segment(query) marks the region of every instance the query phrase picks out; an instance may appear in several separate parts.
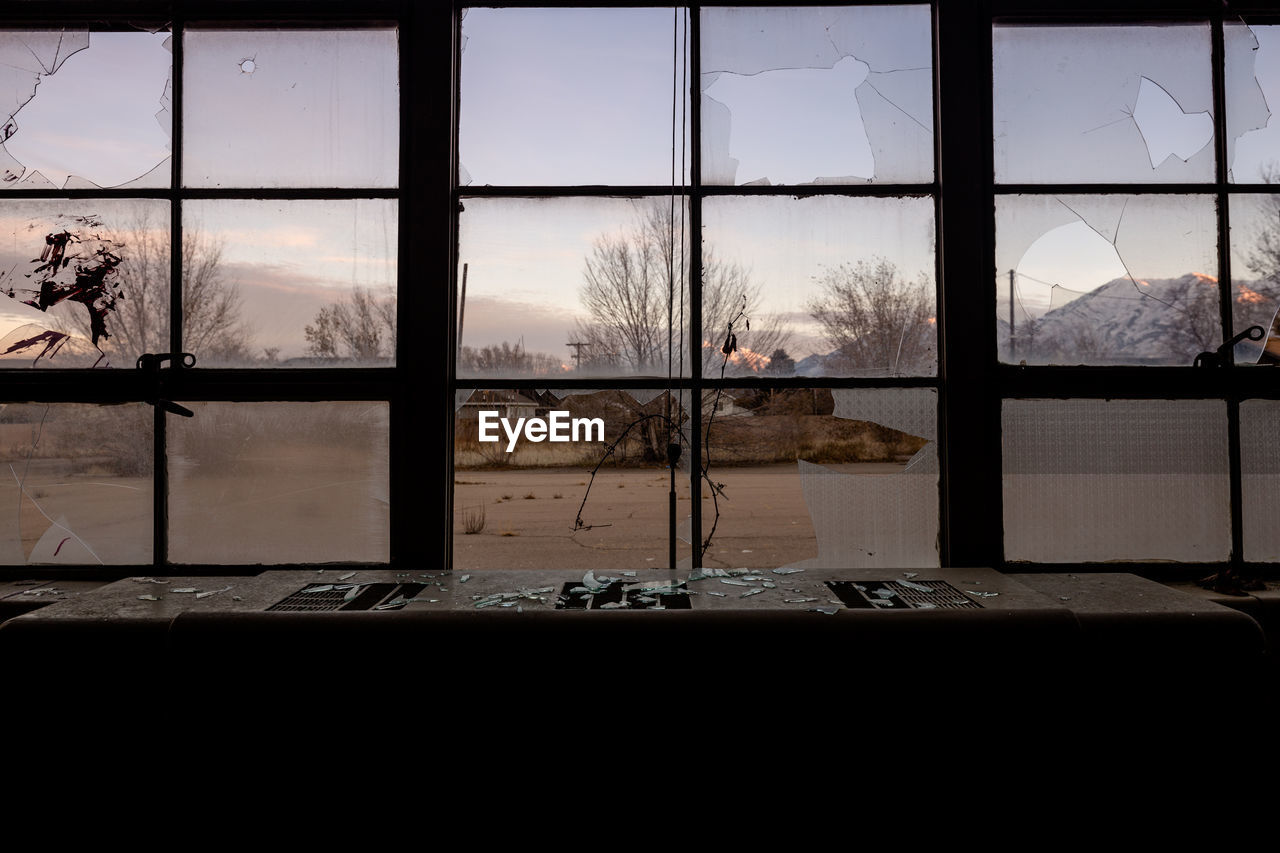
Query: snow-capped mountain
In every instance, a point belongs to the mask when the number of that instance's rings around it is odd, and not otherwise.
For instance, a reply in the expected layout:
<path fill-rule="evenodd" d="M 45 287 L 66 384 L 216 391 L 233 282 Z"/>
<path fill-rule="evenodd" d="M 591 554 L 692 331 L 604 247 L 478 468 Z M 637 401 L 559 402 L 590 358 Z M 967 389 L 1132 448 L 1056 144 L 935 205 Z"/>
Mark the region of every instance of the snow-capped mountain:
<path fill-rule="evenodd" d="M 1036 319 L 1015 318 L 1015 341 L 1011 354 L 1007 307 L 998 312 L 997 321 L 1001 360 L 1034 364 L 1109 363 L 1190 365 L 1200 352 L 1215 349 L 1222 341 L 1217 280 L 1201 273 L 1189 273 L 1173 279 L 1116 279 L 1051 310 Z M 1268 282 L 1249 282 L 1236 284 L 1237 316 L 1246 315 L 1249 322 L 1269 326 L 1276 306 L 1275 286 Z"/>

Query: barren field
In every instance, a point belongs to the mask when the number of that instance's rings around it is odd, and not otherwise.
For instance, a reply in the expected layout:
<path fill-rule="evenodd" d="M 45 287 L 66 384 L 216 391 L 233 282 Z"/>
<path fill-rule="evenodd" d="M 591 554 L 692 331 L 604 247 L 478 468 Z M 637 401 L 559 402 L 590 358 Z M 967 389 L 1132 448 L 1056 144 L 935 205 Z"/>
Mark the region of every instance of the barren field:
<path fill-rule="evenodd" d="M 573 532 L 573 523 L 587 486 L 589 471 L 577 468 L 544 468 L 529 470 L 464 470 L 455 475 L 454 553 L 456 569 L 507 568 L 634 569 L 667 565 L 669 472 L 659 468 L 601 468 L 582 516 L 586 524 L 611 526 Z M 713 480 L 724 485 L 720 521 L 703 564 L 718 567 L 772 568 L 817 556 L 817 546 L 796 463 L 714 468 Z M 687 474 L 679 473 L 677 483 L 677 517 L 686 535 L 690 510 Z M 856 463 L 828 467 L 864 474 L 892 474 L 904 467 L 893 463 Z M 715 513 L 709 492 L 701 497 L 704 532 L 709 530 Z M 483 530 L 466 533 L 468 516 L 474 529 L 483 507 Z M 689 558 L 690 545 L 681 541 L 678 557 Z"/>

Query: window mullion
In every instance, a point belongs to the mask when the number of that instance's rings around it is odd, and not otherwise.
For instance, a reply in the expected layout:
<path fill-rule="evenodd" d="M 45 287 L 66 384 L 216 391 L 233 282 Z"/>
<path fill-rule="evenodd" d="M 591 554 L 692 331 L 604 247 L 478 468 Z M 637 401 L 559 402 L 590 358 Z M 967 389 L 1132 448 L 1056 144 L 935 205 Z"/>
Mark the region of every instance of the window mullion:
<path fill-rule="evenodd" d="M 690 168 L 689 175 L 689 256 L 687 265 L 689 286 L 689 338 L 691 391 L 690 396 L 690 432 L 692 457 L 690 461 L 691 567 L 696 570 L 702 566 L 702 546 L 703 538 L 701 505 L 702 483 L 702 399 L 703 377 L 702 354 L 702 280 L 703 270 L 702 247 L 701 101 L 700 4 L 691 4 L 688 9 L 689 52 L 685 61 L 689 63 Z"/>
<path fill-rule="evenodd" d="M 1218 193 L 1218 273 L 1223 341 L 1230 340 L 1235 333 L 1233 311 L 1230 231 L 1230 198 L 1227 191 L 1229 175 L 1225 80 L 1225 37 L 1223 16 L 1219 11 L 1212 18 L 1212 73 Z M 1230 482 L 1231 571 L 1237 574 L 1243 570 L 1243 493 L 1240 420 L 1240 394 L 1232 393 L 1227 399 L 1228 441 L 1228 462 Z M 1228 371 L 1235 371 L 1234 348 L 1229 348 L 1226 354 Z"/>

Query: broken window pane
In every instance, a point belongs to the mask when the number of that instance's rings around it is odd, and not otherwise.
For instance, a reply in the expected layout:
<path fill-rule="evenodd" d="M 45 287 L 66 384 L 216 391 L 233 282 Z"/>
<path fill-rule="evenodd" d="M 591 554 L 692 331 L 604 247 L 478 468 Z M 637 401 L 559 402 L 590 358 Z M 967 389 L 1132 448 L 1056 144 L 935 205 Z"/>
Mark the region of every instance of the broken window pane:
<path fill-rule="evenodd" d="M 171 123 L 169 107 L 172 59 L 168 32 L 90 32 L 80 31 L 0 31 L 0 187 L 18 188 L 168 187 Z"/>
<path fill-rule="evenodd" d="M 683 423 L 678 403 L 663 390 L 580 390 L 488 389 L 475 391 L 456 413 L 454 439 L 454 567 L 459 570 L 490 568 L 591 569 L 602 572 L 668 567 L 670 470 L 667 466 L 668 423 L 677 428 Z M 678 542 L 678 559 L 688 564 L 689 472 L 690 451 L 686 443 L 676 475 L 677 519 L 684 539 Z M 525 426 L 530 419 L 547 424 L 546 433 Z M 565 412 L 563 426 L 557 428 L 551 412 Z M 552 440 L 553 429 L 563 430 L 569 441 Z M 704 499 L 704 517 L 712 500 Z M 482 435 L 497 437 L 492 441 L 480 441 Z M 591 471 L 604 459 L 594 478 Z"/>
<path fill-rule="evenodd" d="M 993 30 L 995 178 L 1004 183 L 1198 182 L 1214 179 L 1210 27 L 1206 24 L 1122 26 L 996 26 Z"/>
<path fill-rule="evenodd" d="M 1003 499 L 1006 560 L 1042 562 L 1086 562 L 1123 560 L 1220 561 L 1228 558 L 1231 538 L 1226 405 L 1220 400 L 1071 400 L 1005 400 L 1003 407 Z"/>
<path fill-rule="evenodd" d="M 1233 195 L 1230 200 L 1232 296 L 1234 332 L 1238 334 L 1255 325 L 1263 328 L 1267 334 L 1260 341 L 1244 340 L 1235 347 L 1236 364 L 1280 364 L 1280 328 L 1277 324 L 1277 311 L 1280 307 L 1280 195 Z"/>
<path fill-rule="evenodd" d="M 706 184 L 901 183 L 929 182 L 933 177 L 933 90 L 931 18 L 927 5 L 829 8 L 709 8 L 702 10 L 702 178 Z"/>
<path fill-rule="evenodd" d="M 169 544 L 171 561 L 182 563 L 272 564 L 318 562 L 386 562 L 389 558 L 389 405 L 383 402 L 233 402 L 183 403 L 195 413 L 191 418 L 172 416 L 168 418 Z"/>
<path fill-rule="evenodd" d="M 996 198 L 997 340 L 1001 360 L 1009 363 L 1191 365 L 1200 352 L 1216 349 L 1223 341 L 1217 273 L 1216 204 L 1213 196 L 1097 195 L 1093 196 L 1004 196 Z"/>
<path fill-rule="evenodd" d="M 286 367 L 391 366 L 395 362 L 398 203 L 394 200 L 360 199 L 352 200 L 189 200 L 184 206 L 184 237 L 191 255 L 184 281 L 184 350 L 196 354 L 200 367 Z"/>
<path fill-rule="evenodd" d="M 1280 26 L 1247 26 L 1237 23 L 1227 23 L 1224 27 L 1226 106 L 1229 173 L 1231 180 L 1242 183 L 1273 182 L 1280 178 L 1280 157 L 1276 154 L 1280 147 L 1280 125 L 1270 122 L 1271 113 L 1268 105 L 1280 103 Z"/>
<path fill-rule="evenodd" d="M 458 278 L 459 376 L 518 376 L 577 377 L 632 375 L 665 376 L 670 365 L 672 372 L 687 374 L 689 367 L 687 348 L 688 311 L 680 309 L 687 301 L 688 240 L 678 236 L 689 227 L 680 203 L 668 197 L 637 198 L 464 199 L 460 222 Z"/>
<path fill-rule="evenodd" d="M 153 459 L 152 408 L 144 404 L 115 405 L 0 403 L 0 469 L 4 484 L 0 487 L 1 563 L 8 565 L 35 564 L 93 565 L 146 563 L 152 560 Z"/>
<path fill-rule="evenodd" d="M 673 149 L 681 139 L 673 136 L 673 120 L 687 131 L 687 109 L 673 111 L 673 104 L 686 102 L 687 80 L 683 83 L 687 10 L 657 9 L 471 9 L 465 10 L 459 113 L 460 183 L 508 185 L 589 184 L 634 185 L 670 185 L 673 181 Z M 677 151 L 674 181 L 683 184 Z"/>
<path fill-rule="evenodd" d="M 169 351 L 169 213 L 167 201 L 78 199 L 77 200 L 0 201 L 0 290 L 8 299 L 0 302 L 0 367 L 104 368 L 109 367 L 133 368 L 140 353 Z"/>
<path fill-rule="evenodd" d="M 704 201 L 703 366 L 705 376 L 729 375 L 802 376 L 880 376 L 935 375 L 937 362 L 934 205 L 931 198 L 858 198 L 826 196 L 803 198 L 761 196 L 757 197 L 709 197 Z M 736 351 L 722 353 L 732 319 Z"/>
<path fill-rule="evenodd" d="M 188 29 L 184 36 L 184 185 L 196 187 L 396 187 L 399 169 L 399 110 L 397 32 L 393 29 L 354 30 L 242 31 Z"/>
<path fill-rule="evenodd" d="M 1245 400 L 1240 405 L 1241 454 L 1243 499 L 1244 560 L 1256 562 L 1280 562 L 1280 527 L 1275 523 L 1276 507 L 1280 501 L 1280 446 L 1275 439 L 1280 432 L 1280 400 Z"/>
<path fill-rule="evenodd" d="M 938 565 L 938 465 L 936 449 L 936 392 L 932 389 L 858 389 L 770 388 L 703 391 L 704 462 L 717 494 L 712 501 L 703 500 L 703 533 L 712 538 L 702 565 L 723 568 L 775 568 L 925 567 Z M 703 490 L 709 496 L 713 486 L 704 483 Z"/>

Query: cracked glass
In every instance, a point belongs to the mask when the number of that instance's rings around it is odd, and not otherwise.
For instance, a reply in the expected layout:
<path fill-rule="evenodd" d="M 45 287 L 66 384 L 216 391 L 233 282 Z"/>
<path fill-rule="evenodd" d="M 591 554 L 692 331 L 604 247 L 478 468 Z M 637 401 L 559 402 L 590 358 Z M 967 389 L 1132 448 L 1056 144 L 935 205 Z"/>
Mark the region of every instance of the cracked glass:
<path fill-rule="evenodd" d="M 683 375 L 688 373 L 687 351 L 680 346 L 687 334 L 688 312 L 680 307 L 687 302 L 687 248 L 678 236 L 684 216 L 680 203 L 669 197 L 640 198 L 465 198 L 459 216 L 458 309 L 459 342 L 457 369 L 458 376 L 525 377 L 596 377 L 680 373 L 681 354 L 685 355 Z"/>
<path fill-rule="evenodd" d="M 478 389 L 457 407 L 454 428 L 454 514 L 453 535 L 454 567 L 458 570 L 497 568 L 628 570 L 669 567 L 669 496 L 672 472 L 667 463 L 668 423 L 679 430 L 684 422 L 678 400 L 663 390 L 522 389 Z M 688 568 L 689 452 L 687 438 L 675 478 L 678 522 L 685 533 L 677 548 L 677 559 Z M 554 411 L 565 412 L 567 441 L 551 441 L 551 433 L 527 432 L 524 423 L 533 419 L 548 423 Z M 599 425 L 583 424 L 574 440 L 573 421 L 599 421 Z M 703 495 L 704 517 L 712 502 L 709 495 Z M 481 441 L 482 435 L 496 437 L 495 441 Z M 490 426 L 482 433 L 482 416 Z"/>
<path fill-rule="evenodd" d="M 187 29 L 184 36 L 183 184 L 192 187 L 396 187 L 399 173 L 399 119 L 398 36 L 395 29 L 344 30 L 244 31 Z"/>
<path fill-rule="evenodd" d="M 190 200 L 184 204 L 184 278 L 183 349 L 196 355 L 200 367 L 289 367 L 390 366 L 395 364 L 398 239 L 398 201 L 381 199 L 325 200 Z"/>
<path fill-rule="evenodd" d="M 100 565 L 148 563 L 152 558 L 153 463 L 152 408 L 144 404 L 116 405 L 0 403 L 0 464 L 3 468 L 3 483 L 0 487 L 0 564 Z"/>
<path fill-rule="evenodd" d="M 1214 178 L 1210 27 L 1206 24 L 1116 26 L 995 26 L 993 31 L 995 179 L 1002 183 L 1209 182 Z"/>
<path fill-rule="evenodd" d="M 164 188 L 170 185 L 169 165 L 171 125 L 170 102 L 172 58 L 170 36 L 164 31 L 89 32 L 84 30 L 0 31 L 0 171 L 0 187 L 26 189 Z"/>
<path fill-rule="evenodd" d="M 170 559 L 175 563 L 258 564 L 389 561 L 389 405 L 384 402 L 354 402 L 187 402 L 194 417 L 168 416 L 169 538 Z"/>
<path fill-rule="evenodd" d="M 1272 183 L 1280 179 L 1280 125 L 1272 122 L 1269 104 L 1280 104 L 1280 26 L 1248 26 L 1238 23 L 1226 23 L 1224 29 L 1225 83 L 1229 175 L 1231 180 L 1240 183 Z"/>
<path fill-rule="evenodd" d="M 936 375 L 937 363 L 934 202 L 930 197 L 875 198 L 831 196 L 797 197 L 710 197 L 704 200 L 703 367 L 704 376 L 733 376 L 880 377 Z M 737 348 L 726 359 L 722 351 L 730 320 L 741 314 L 733 329 Z"/>
<path fill-rule="evenodd" d="M 927 5 L 811 8 L 706 8 L 701 12 L 702 178 L 706 184 L 923 183 L 933 179 L 933 87 L 931 14 Z"/>
<path fill-rule="evenodd" d="M 673 147 L 680 146 L 680 136 L 673 133 L 673 120 L 687 132 L 687 110 L 673 110 L 673 103 L 684 103 L 688 84 L 678 76 L 686 73 L 687 11 L 683 9 L 471 9 L 465 10 L 458 125 L 461 185 L 665 185 L 684 182 L 677 167 L 673 180 Z"/>
<path fill-rule="evenodd" d="M 1220 400 L 1076 400 L 1005 400 L 1002 413 L 1004 540 L 1007 560 L 1058 563 L 1131 560 L 1205 562 L 1227 560 L 1231 543 L 1226 404 Z"/>
<path fill-rule="evenodd" d="M 0 368 L 132 368 L 141 353 L 169 351 L 169 207 L 165 201 L 132 199 L 0 200 L 0 290 L 7 298 L 0 301 Z"/>
<path fill-rule="evenodd" d="M 1216 204 L 1213 195 L 1151 195 L 1000 196 L 996 201 L 996 283 L 997 343 L 1001 360 L 1008 363 L 1190 365 L 1199 353 L 1216 349 L 1223 342 L 1217 273 Z"/>
<path fill-rule="evenodd" d="M 932 389 L 831 389 L 774 387 L 703 392 L 702 456 L 706 467 L 702 527 L 707 546 L 702 565 L 719 568 L 929 567 L 938 565 L 938 460 L 936 446 L 936 392 Z"/>

